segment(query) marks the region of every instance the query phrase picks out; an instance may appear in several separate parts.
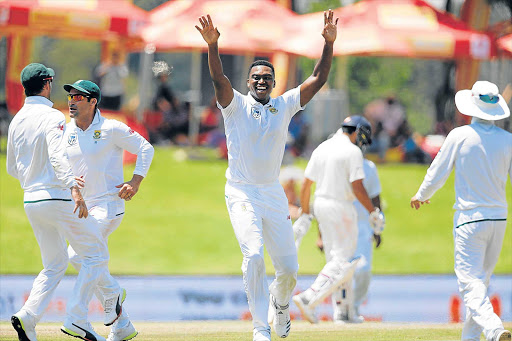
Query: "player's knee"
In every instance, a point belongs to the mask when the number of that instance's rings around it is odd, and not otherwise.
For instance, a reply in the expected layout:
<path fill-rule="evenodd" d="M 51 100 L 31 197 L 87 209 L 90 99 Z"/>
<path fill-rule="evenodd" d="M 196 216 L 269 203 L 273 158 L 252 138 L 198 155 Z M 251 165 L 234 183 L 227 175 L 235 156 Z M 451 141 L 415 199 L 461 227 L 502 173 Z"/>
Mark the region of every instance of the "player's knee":
<path fill-rule="evenodd" d="M 242 266 L 242 270 L 249 271 L 258 271 L 264 268 L 264 259 L 262 255 L 258 253 L 253 253 L 244 256 L 244 260 Z"/>
<path fill-rule="evenodd" d="M 67 259 L 63 259 L 63 260 L 56 262 L 52 263 L 52 265 L 50 266 L 45 267 L 43 271 L 47 277 L 62 277 L 65 273 L 67 269 L 68 265 Z"/>

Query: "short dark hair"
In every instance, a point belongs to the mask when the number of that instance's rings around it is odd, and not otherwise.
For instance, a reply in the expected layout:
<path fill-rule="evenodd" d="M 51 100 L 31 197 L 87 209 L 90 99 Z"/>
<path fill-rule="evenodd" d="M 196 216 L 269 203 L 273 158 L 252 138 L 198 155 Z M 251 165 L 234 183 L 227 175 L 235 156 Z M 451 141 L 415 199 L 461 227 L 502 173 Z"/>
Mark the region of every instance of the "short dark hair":
<path fill-rule="evenodd" d="M 345 133 L 349 134 L 349 135 L 356 131 L 357 127 L 347 126 L 342 126 L 342 131 Z"/>
<path fill-rule="evenodd" d="M 24 90 L 26 97 L 35 96 L 39 95 L 43 89 L 46 83 L 50 81 L 51 80 L 42 80 L 42 78 L 40 82 L 30 82 L 30 84 L 25 84 Z"/>
<path fill-rule="evenodd" d="M 257 60 L 253 62 L 249 68 L 248 72 L 248 76 L 249 76 L 252 69 L 252 68 L 256 66 L 260 66 L 260 65 L 269 67 L 272 71 L 273 76 L 275 76 L 275 72 L 273 64 L 268 61 L 264 60 Z"/>

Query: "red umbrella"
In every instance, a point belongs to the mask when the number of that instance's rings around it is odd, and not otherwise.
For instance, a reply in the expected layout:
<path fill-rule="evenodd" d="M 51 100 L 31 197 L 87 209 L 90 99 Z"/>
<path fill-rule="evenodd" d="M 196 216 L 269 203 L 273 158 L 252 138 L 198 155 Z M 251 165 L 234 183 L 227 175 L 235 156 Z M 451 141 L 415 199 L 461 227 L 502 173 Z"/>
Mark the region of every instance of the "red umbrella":
<path fill-rule="evenodd" d="M 74 1 L 52 0 L 9 0 L 0 2 L 0 34 L 19 33 L 30 35 L 46 35 L 56 37 L 79 37 L 83 39 L 96 39 L 105 40 L 111 35 L 119 35 L 125 37 L 137 37 L 141 28 L 147 23 L 149 13 L 134 5 L 128 0 L 111 1 L 107 0 L 88 0 Z"/>
<path fill-rule="evenodd" d="M 198 49 L 205 50 L 207 46 L 199 32 L 195 29 L 195 25 L 199 25 L 198 18 L 203 15 L 210 14 L 214 24 L 219 30 L 221 34 L 219 46 L 223 53 L 233 53 L 256 52 L 260 55 L 275 52 L 274 42 L 288 39 L 289 26 L 293 26 L 298 15 L 270 0 L 256 0 L 238 1 L 220 0 L 216 1 L 200 0 L 176 0 L 162 5 L 150 12 L 150 25 L 143 30 L 143 36 L 146 42 L 155 44 L 158 50 L 194 50 Z"/>
<path fill-rule="evenodd" d="M 471 30 L 467 25 L 450 14 L 445 12 L 441 12 L 422 0 L 364 0 L 355 4 L 335 10 L 335 17 L 339 17 L 338 28 L 338 38 L 335 43 L 334 48 L 335 55 L 362 55 L 385 56 L 400 56 L 418 58 L 429 58 L 452 59 L 462 57 L 469 57 L 477 59 L 487 59 L 496 55 L 496 49 L 492 42 L 491 36 L 486 33 Z M 284 51 L 313 58 L 319 57 L 323 41 L 318 39 L 314 40 L 322 26 L 322 13 L 314 13 L 302 16 L 303 23 L 294 38 L 284 42 L 280 49 Z M 310 46 L 312 41 L 316 41 L 316 46 Z"/>

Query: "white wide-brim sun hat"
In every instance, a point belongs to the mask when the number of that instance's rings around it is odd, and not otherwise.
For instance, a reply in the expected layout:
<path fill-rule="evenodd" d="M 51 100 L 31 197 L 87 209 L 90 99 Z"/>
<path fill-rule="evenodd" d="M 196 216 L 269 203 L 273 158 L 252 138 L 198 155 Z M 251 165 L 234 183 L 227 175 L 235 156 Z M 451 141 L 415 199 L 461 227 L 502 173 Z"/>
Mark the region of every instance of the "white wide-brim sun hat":
<path fill-rule="evenodd" d="M 493 83 L 486 81 L 477 81 L 473 86 L 471 90 L 461 90 L 456 93 L 455 98 L 455 103 L 458 110 L 465 115 L 493 121 L 496 120 L 500 120 L 510 116 L 510 110 L 504 98 L 499 93 L 498 87 Z M 498 102 L 492 104 L 481 99 L 481 96 L 491 96 L 499 98 Z"/>

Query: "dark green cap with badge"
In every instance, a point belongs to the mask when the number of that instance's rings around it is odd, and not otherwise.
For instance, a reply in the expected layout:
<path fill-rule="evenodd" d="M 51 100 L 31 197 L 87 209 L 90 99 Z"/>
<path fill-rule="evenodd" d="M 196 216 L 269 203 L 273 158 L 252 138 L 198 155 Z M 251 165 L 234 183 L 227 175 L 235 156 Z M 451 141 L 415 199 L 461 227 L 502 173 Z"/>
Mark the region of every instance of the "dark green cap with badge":
<path fill-rule="evenodd" d="M 55 76 L 55 73 L 53 69 L 47 67 L 42 64 L 38 63 L 31 63 L 25 67 L 22 71 L 20 75 L 21 83 L 25 89 L 37 88 L 42 85 L 44 80 L 48 80 Z"/>
<path fill-rule="evenodd" d="M 87 80 L 79 80 L 72 84 L 66 84 L 62 87 L 68 92 L 73 88 L 92 97 L 97 99 L 98 103 L 101 101 L 101 92 L 99 87 L 94 82 Z"/>

